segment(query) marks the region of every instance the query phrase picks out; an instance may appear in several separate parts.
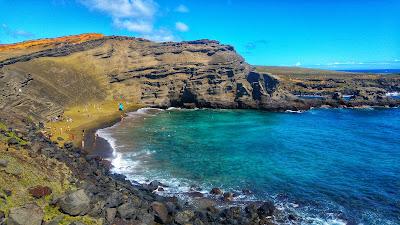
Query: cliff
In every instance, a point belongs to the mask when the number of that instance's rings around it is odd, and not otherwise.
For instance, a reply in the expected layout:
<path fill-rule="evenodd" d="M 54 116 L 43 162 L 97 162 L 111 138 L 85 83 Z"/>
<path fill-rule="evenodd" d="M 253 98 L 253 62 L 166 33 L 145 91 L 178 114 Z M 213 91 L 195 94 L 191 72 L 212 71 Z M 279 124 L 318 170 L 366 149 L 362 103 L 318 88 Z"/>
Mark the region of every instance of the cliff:
<path fill-rule="evenodd" d="M 0 109 L 37 120 L 46 120 L 62 114 L 65 108 L 88 103 L 122 99 L 129 102 L 146 106 L 165 107 L 253 108 L 279 111 L 304 109 L 325 104 L 336 106 L 345 105 L 349 106 L 368 105 L 397 105 L 396 101 L 385 97 L 386 93 L 400 90 L 399 86 L 400 80 L 399 76 L 386 76 L 276 67 L 254 67 L 246 63 L 244 59 L 236 53 L 233 47 L 209 40 L 157 43 L 138 38 L 111 36 L 105 37 L 98 34 L 86 34 L 58 38 L 39 40 L 0 46 Z M 324 100 L 304 100 L 297 95 L 324 95 Z M 334 96 L 338 91 L 340 96 L 347 94 L 355 96 L 350 103 Z"/>

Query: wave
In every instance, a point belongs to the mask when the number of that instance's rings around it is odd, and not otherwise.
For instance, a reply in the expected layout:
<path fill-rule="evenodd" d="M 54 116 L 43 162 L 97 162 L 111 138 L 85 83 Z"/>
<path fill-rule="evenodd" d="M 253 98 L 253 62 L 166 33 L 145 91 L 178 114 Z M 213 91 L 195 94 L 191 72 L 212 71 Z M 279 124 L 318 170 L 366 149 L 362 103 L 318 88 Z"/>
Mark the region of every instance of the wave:
<path fill-rule="evenodd" d="M 387 97 L 396 97 L 400 96 L 400 92 L 389 92 L 385 94 Z"/>
<path fill-rule="evenodd" d="M 302 110 L 286 110 L 285 113 L 303 113 L 306 111 Z"/>

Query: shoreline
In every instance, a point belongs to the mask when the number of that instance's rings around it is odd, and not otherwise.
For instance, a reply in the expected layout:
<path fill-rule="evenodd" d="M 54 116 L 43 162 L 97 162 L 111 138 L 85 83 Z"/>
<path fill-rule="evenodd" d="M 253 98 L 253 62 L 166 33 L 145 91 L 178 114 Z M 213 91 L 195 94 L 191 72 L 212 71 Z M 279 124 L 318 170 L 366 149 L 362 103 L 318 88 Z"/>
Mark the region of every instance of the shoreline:
<path fill-rule="evenodd" d="M 229 207 L 234 206 L 245 205 L 251 203 L 256 203 L 268 201 L 268 199 L 260 199 L 254 198 L 250 195 L 242 193 L 244 196 L 244 198 L 234 198 L 234 200 L 228 201 L 224 201 L 224 198 L 220 196 L 217 198 L 209 192 L 212 189 L 202 189 L 197 186 L 192 189 L 190 185 L 189 191 L 180 191 L 173 193 L 175 194 L 168 193 L 164 195 L 165 192 L 156 192 L 154 193 L 162 196 L 177 197 L 183 197 L 184 200 L 193 200 L 195 201 L 198 196 L 213 201 L 221 207 Z M 107 138 L 99 136 L 95 142 L 95 146 L 101 146 L 102 149 L 94 149 L 94 152 L 90 152 L 89 155 L 100 157 L 106 160 L 110 161 L 111 166 L 112 162 L 113 153 L 117 151 L 117 149 L 115 149 Z M 366 106 L 348 107 L 334 107 L 326 108 L 324 107 L 312 108 L 306 111 L 316 110 L 321 109 L 321 110 L 328 109 L 332 110 L 337 109 L 347 109 L 351 110 L 366 109 L 393 109 L 399 107 L 392 107 L 372 106 L 364 105 Z M 104 124 L 96 129 L 91 130 L 91 134 L 94 136 L 98 130 L 104 129 L 110 127 L 117 125 L 119 122 L 117 119 L 114 124 L 110 123 Z M 149 185 L 153 180 L 148 179 L 144 182 L 140 181 L 127 177 L 127 179 L 135 185 L 144 186 Z M 160 109 L 158 108 L 141 108 L 126 114 L 134 113 L 142 109 Z M 114 174 L 119 175 L 127 176 L 126 174 L 119 172 L 115 172 L 111 169 Z M 237 190 L 232 193 L 236 194 L 241 193 Z M 293 113 L 295 112 L 285 111 L 283 113 Z M 169 183 L 164 183 L 168 188 Z M 177 110 L 181 110 L 181 108 L 176 108 Z M 251 192 L 254 190 L 247 190 Z M 221 189 L 223 193 L 225 191 Z M 157 180 L 154 181 L 158 182 Z"/>

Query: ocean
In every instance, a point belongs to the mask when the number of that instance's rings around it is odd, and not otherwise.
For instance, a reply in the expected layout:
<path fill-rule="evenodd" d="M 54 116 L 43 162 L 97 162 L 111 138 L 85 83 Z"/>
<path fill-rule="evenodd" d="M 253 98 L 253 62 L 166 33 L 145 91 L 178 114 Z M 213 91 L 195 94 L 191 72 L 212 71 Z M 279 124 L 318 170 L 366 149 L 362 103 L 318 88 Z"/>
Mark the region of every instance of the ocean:
<path fill-rule="evenodd" d="M 121 123 L 98 131 L 99 135 L 108 140 L 114 149 L 112 160 L 114 171 L 126 175 L 129 179 L 142 183 L 156 179 L 169 185 L 163 194 L 168 195 L 179 195 L 189 191 L 191 186 L 197 187 L 207 194 L 212 187 L 219 187 L 225 191 L 240 193 L 245 189 L 251 191 L 252 195 L 239 195 L 238 202 L 243 201 L 271 200 L 284 212 L 301 218 L 298 222 L 302 224 L 400 224 L 400 109 L 369 109 L 315 109 L 303 112 L 276 113 L 252 110 L 213 110 L 209 109 L 189 110 L 172 109 L 168 110 L 144 109 L 132 113 Z"/>

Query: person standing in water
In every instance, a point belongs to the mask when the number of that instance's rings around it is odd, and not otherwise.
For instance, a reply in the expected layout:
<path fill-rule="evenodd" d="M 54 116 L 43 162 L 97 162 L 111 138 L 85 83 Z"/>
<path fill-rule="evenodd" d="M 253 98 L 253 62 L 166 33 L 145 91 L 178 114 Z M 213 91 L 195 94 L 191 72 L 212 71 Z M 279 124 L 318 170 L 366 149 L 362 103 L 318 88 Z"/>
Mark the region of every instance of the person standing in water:
<path fill-rule="evenodd" d="M 122 113 L 124 109 L 124 107 L 122 103 L 119 103 L 119 108 L 118 106 L 120 113 L 121 111 Z M 123 122 L 124 118 L 124 117 L 123 113 L 121 115 L 121 124 Z"/>

